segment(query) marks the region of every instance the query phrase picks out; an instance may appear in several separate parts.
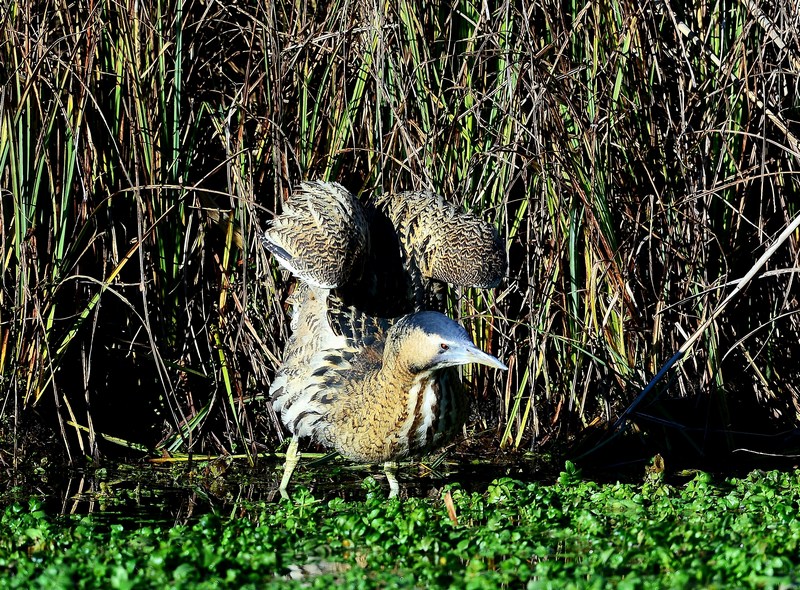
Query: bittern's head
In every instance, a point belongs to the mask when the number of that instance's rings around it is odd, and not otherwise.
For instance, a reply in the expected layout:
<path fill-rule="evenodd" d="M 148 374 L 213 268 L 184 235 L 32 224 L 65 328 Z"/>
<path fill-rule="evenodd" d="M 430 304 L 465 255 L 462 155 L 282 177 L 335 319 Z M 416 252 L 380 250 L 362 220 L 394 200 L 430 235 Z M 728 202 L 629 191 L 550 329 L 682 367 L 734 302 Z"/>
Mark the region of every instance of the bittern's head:
<path fill-rule="evenodd" d="M 476 347 L 463 327 L 443 314 L 431 311 L 424 311 L 404 316 L 389 330 L 384 355 L 395 355 L 393 361 L 404 364 L 414 373 L 473 363 L 485 365 L 504 370 L 508 369 L 500 360 Z"/>

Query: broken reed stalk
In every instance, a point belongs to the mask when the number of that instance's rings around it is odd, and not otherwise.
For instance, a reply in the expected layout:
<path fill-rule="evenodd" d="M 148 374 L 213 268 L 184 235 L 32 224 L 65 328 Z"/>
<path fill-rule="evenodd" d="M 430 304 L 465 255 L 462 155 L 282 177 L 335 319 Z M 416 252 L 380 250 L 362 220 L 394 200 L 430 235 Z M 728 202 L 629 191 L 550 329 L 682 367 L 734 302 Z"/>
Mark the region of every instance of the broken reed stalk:
<path fill-rule="evenodd" d="M 636 398 L 617 419 L 612 428 L 614 435 L 623 429 L 629 417 L 635 410 L 647 397 L 661 379 L 678 361 L 682 359 L 704 332 L 720 316 L 727 306 L 751 281 L 782 244 L 800 227 L 800 214 L 798 214 L 744 276 L 736 282 L 736 286 L 729 294 L 717 307 L 709 317 L 703 322 L 644 388 Z"/>

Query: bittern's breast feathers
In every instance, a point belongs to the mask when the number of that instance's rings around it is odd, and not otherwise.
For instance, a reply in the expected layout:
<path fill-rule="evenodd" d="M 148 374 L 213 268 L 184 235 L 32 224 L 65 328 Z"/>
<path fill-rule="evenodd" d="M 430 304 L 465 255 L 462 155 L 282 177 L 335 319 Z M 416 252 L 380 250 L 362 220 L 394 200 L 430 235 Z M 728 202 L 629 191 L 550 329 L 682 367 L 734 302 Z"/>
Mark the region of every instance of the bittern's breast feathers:
<path fill-rule="evenodd" d="M 357 278 L 361 271 L 369 245 L 369 229 L 364 210 L 356 198 L 337 182 L 302 182 L 299 187 L 284 204 L 282 213 L 272 221 L 263 238 L 264 245 L 274 255 L 281 265 L 288 269 L 298 278 L 314 286 L 326 288 L 335 288 Z"/>
<path fill-rule="evenodd" d="M 319 420 L 328 413 L 328 405 L 346 391 L 352 390 L 347 381 L 374 374 L 380 367 L 383 359 L 383 347 L 392 321 L 368 316 L 353 308 L 346 307 L 329 290 L 298 284 L 293 295 L 292 334 L 285 347 L 283 363 L 270 388 L 274 409 L 281 414 L 282 421 L 292 433 L 301 436 L 319 436 Z"/>
<path fill-rule="evenodd" d="M 290 431 L 297 436 L 311 436 L 324 445 L 333 447 L 349 459 L 365 462 L 380 462 L 423 453 L 444 444 L 464 422 L 467 410 L 466 397 L 454 366 L 473 362 L 506 368 L 498 359 L 477 349 L 463 328 L 442 314 L 427 312 L 411 314 L 394 321 L 368 317 L 354 309 L 342 307 L 323 290 L 308 289 L 306 296 L 310 298 L 297 312 L 297 328 L 287 346 L 286 360 L 271 389 L 274 408 Z"/>

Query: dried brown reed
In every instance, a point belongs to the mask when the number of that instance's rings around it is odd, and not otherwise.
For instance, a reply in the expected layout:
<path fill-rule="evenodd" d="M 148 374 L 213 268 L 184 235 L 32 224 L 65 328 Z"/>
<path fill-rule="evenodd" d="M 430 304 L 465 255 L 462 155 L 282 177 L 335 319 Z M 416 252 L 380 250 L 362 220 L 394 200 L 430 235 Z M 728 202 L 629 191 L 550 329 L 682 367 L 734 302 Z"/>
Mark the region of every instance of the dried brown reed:
<path fill-rule="evenodd" d="M 478 428 L 495 430 L 499 446 L 523 447 L 577 433 L 591 423 L 612 421 L 726 295 L 726 284 L 742 276 L 798 211 L 798 75 L 800 14 L 787 2 L 638 2 L 558 3 L 375 3 L 365 0 L 298 3 L 103 0 L 12 2 L 0 10 L 0 255 L 3 269 L 0 296 L 0 413 L 4 440 L 17 440 L 32 412 L 57 426 L 71 456 L 97 457 L 102 435 L 163 453 L 255 453 L 275 447 L 279 430 L 263 397 L 288 331 L 283 305 L 289 284 L 257 246 L 256 233 L 300 178 L 335 179 L 362 195 L 412 188 L 436 189 L 497 224 L 509 248 L 510 276 L 498 291 L 452 293 L 453 312 L 463 317 L 480 344 L 510 363 L 508 376 L 471 374 L 478 399 Z M 797 314 L 797 234 L 767 262 L 766 272 L 709 326 L 669 383 L 668 396 L 691 399 L 727 423 L 761 414 L 768 428 L 795 427 L 800 415 L 800 321 Z M 22 454 L 17 447 L 0 461 L 16 462 Z M 640 419 L 661 410 L 639 407 Z"/>

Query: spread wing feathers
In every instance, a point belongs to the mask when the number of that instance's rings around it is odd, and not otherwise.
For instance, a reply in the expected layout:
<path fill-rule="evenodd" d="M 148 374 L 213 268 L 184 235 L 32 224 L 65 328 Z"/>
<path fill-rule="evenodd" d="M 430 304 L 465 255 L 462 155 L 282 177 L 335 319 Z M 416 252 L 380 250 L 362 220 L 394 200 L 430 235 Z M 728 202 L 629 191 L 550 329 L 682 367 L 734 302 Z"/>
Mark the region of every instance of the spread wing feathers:
<path fill-rule="evenodd" d="M 323 443 L 331 443 L 324 438 L 331 406 L 339 396 L 353 391 L 352 381 L 380 370 L 386 334 L 393 321 L 368 316 L 352 308 L 345 307 L 329 290 L 298 284 L 293 299 L 292 335 L 285 348 L 283 364 L 271 386 L 270 393 L 274 410 L 280 413 L 282 421 L 294 435 L 301 437 L 310 436 Z"/>
<path fill-rule="evenodd" d="M 263 236 L 263 244 L 276 258 L 278 262 L 298 278 L 313 286 L 330 289 L 344 284 L 360 275 L 369 246 L 369 230 L 365 213 L 361 205 L 353 195 L 338 183 L 313 181 L 302 183 L 284 204 L 282 214 L 273 220 Z"/>
<path fill-rule="evenodd" d="M 498 232 L 492 225 L 473 215 L 462 211 L 439 195 L 429 192 L 408 192 L 385 195 L 364 206 L 350 193 L 336 182 L 302 182 L 284 204 L 282 214 L 273 220 L 263 236 L 263 243 L 279 262 L 299 279 L 312 286 L 336 290 L 336 295 L 346 303 L 374 316 L 389 317 L 426 309 L 444 310 L 445 284 L 483 288 L 495 288 L 505 274 L 507 266 L 505 250 Z"/>
<path fill-rule="evenodd" d="M 407 266 L 415 267 L 424 279 L 430 279 L 454 285 L 488 288 L 496 287 L 505 275 L 507 266 L 505 250 L 498 232 L 492 225 L 473 215 L 462 211 L 435 193 L 419 191 L 385 195 L 378 202 L 378 206 L 386 212 L 397 231 Z"/>

